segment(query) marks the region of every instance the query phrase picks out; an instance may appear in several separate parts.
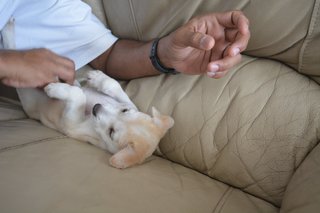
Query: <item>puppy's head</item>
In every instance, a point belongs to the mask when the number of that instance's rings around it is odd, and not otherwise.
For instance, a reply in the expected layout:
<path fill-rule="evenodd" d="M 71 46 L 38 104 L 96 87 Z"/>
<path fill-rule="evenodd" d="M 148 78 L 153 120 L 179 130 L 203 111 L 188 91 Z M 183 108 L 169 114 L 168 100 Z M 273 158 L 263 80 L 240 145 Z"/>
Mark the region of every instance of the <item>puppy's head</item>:
<path fill-rule="evenodd" d="M 93 110 L 93 113 L 95 121 L 95 129 L 102 142 L 98 146 L 107 150 L 114 154 L 109 161 L 111 165 L 117 168 L 124 168 L 141 163 L 155 151 L 160 140 L 173 125 L 174 121 L 170 116 L 162 115 L 159 111 L 152 107 L 152 117 L 146 114 L 133 109 L 125 108 L 113 109 L 107 108 L 101 105 L 96 105 Z"/>

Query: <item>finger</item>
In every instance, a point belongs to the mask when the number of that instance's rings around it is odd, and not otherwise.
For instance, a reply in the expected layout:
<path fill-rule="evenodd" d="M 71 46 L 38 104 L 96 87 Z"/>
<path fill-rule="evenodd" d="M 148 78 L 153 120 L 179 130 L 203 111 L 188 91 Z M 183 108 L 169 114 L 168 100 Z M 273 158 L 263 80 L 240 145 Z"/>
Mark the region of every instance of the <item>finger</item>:
<path fill-rule="evenodd" d="M 223 77 L 227 74 L 229 70 L 224 70 L 226 71 L 219 72 L 213 73 L 215 74 L 208 73 L 207 75 L 208 77 L 218 79 Z"/>
<path fill-rule="evenodd" d="M 58 55 L 51 51 L 46 49 L 44 50 L 50 57 L 53 64 L 54 62 L 52 73 L 54 74 L 53 76 L 58 80 L 71 84 L 73 84 L 74 79 L 75 75 L 75 65 L 73 61 L 66 57 Z"/>
<path fill-rule="evenodd" d="M 60 63 L 60 64 L 65 66 L 67 68 L 73 70 L 75 70 L 75 66 L 74 61 L 66 57 L 60 56 L 56 58 L 58 63 Z"/>
<path fill-rule="evenodd" d="M 244 14 L 240 11 L 236 11 L 231 14 L 233 14 L 232 19 L 232 20 L 237 28 L 239 29 L 240 33 L 244 35 L 249 33 L 249 21 Z"/>
<path fill-rule="evenodd" d="M 41 54 L 45 55 L 52 61 L 57 65 L 61 66 L 65 66 L 67 68 L 71 69 L 75 69 L 74 62 L 68 58 L 63 56 L 58 55 L 50 50 L 48 49 L 43 48 L 39 49 L 41 52 Z"/>
<path fill-rule="evenodd" d="M 220 14 L 217 16 L 219 23 L 227 28 L 225 31 L 226 37 L 229 41 L 233 41 L 234 45 L 233 44 L 231 50 L 230 54 L 231 53 L 236 50 L 233 48 L 239 48 L 241 53 L 245 48 L 246 48 L 250 37 L 249 25 L 249 21 L 241 11 L 233 11 L 229 12 Z M 233 56 L 232 54 L 229 55 Z"/>
<path fill-rule="evenodd" d="M 56 76 L 52 73 L 48 75 L 42 75 L 36 76 L 38 77 L 34 80 L 33 81 L 33 85 L 30 84 L 32 83 L 25 83 L 28 84 L 28 87 L 38 88 L 42 89 L 50 83 L 58 82 L 58 77 Z"/>
<path fill-rule="evenodd" d="M 231 53 L 236 49 L 234 48 L 239 48 L 241 52 L 246 49 L 247 46 L 250 38 L 249 24 L 249 20 L 239 11 L 235 12 L 233 12 L 233 20 L 238 30 L 239 30 L 236 35 L 233 43 L 230 47 Z M 233 56 L 232 54 L 229 55 Z"/>
<path fill-rule="evenodd" d="M 29 85 L 27 85 L 19 81 L 11 79 L 6 78 L 2 80 L 2 83 L 7 86 L 17 88 L 22 88 L 29 87 Z"/>
<path fill-rule="evenodd" d="M 16 83 L 15 85 L 14 82 L 12 80 L 5 78 L 1 80 L 2 83 L 7 86 L 13 87 L 17 87 Z"/>
<path fill-rule="evenodd" d="M 243 13 L 242 11 L 229 11 L 231 12 L 221 13 L 216 16 L 219 23 L 223 26 L 227 28 L 237 28 L 241 33 L 245 34 L 249 29 L 249 21 Z"/>
<path fill-rule="evenodd" d="M 225 38 L 227 42 L 231 42 L 230 43 L 235 41 L 237 37 L 239 31 L 237 30 L 239 29 L 234 29 L 229 28 L 225 29 Z"/>
<path fill-rule="evenodd" d="M 230 47 L 227 47 L 224 53 L 224 56 L 230 55 L 228 56 L 234 56 L 240 53 L 245 50 L 248 44 L 250 37 L 250 33 L 248 30 L 247 34 L 241 34 L 240 31 L 233 29 L 228 29 L 230 30 L 225 30 L 226 41 L 227 40 L 231 42 L 229 46 Z"/>
<path fill-rule="evenodd" d="M 250 37 L 250 33 L 243 35 L 238 32 L 236 36 L 235 41 L 225 50 L 226 54 L 224 55 L 234 56 L 240 53 L 245 50 L 248 44 Z"/>
<path fill-rule="evenodd" d="M 60 69 L 58 69 L 56 70 L 56 74 L 59 80 L 61 81 L 69 84 L 72 85 L 75 79 L 75 67 L 73 61 L 69 60 L 66 60 L 63 65 L 60 65 Z M 67 61 L 69 62 L 66 62 Z"/>
<path fill-rule="evenodd" d="M 237 55 L 232 57 L 230 56 L 225 57 L 222 59 L 217 61 L 211 62 L 208 65 L 207 72 L 209 77 L 210 76 L 214 76 L 216 73 L 221 72 L 228 70 L 241 61 L 241 55 L 239 54 Z"/>
<path fill-rule="evenodd" d="M 75 78 L 75 71 L 66 71 L 64 70 L 62 71 L 57 74 L 58 76 L 59 81 L 67 83 L 71 85 L 73 85 Z"/>
<path fill-rule="evenodd" d="M 184 33 L 184 35 L 179 37 L 181 41 L 177 41 L 178 45 L 182 47 L 192 47 L 197 49 L 206 50 L 210 50 L 215 44 L 215 40 L 211 36 L 198 32 L 187 32 L 189 33 Z"/>
<path fill-rule="evenodd" d="M 217 41 L 216 45 L 214 47 L 211 51 L 211 56 L 210 61 L 216 61 L 221 59 L 227 54 L 225 53 L 228 48 L 231 44 L 232 43 L 226 42 L 221 42 Z"/>

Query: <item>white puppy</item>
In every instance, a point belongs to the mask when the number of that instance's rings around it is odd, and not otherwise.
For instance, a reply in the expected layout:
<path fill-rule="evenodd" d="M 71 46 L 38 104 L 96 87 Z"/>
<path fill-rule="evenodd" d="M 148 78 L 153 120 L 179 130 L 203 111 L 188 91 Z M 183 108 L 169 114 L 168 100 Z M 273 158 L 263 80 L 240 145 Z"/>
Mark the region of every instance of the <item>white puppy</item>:
<path fill-rule="evenodd" d="M 114 154 L 110 159 L 110 164 L 117 168 L 124 168 L 141 163 L 155 151 L 161 138 L 174 123 L 172 118 L 168 116 L 162 115 L 154 108 L 152 110 L 152 117 L 148 115 L 138 111 L 136 106 L 132 103 L 117 81 L 111 78 L 99 71 L 89 71 L 87 77 L 87 86 L 81 88 L 77 86 L 73 86 L 63 83 L 51 83 L 44 88 L 45 94 L 43 91 L 35 89 L 19 89 L 18 92 L 23 108 L 29 117 L 40 120 L 45 125 L 55 129 L 73 138 L 89 142 Z"/>

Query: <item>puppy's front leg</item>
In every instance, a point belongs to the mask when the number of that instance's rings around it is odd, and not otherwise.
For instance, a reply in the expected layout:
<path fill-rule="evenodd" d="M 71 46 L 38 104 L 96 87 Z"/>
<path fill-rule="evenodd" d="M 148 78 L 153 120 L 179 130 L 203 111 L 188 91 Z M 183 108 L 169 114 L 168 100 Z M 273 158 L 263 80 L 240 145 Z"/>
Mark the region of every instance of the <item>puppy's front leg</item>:
<path fill-rule="evenodd" d="M 106 75 L 101 71 L 97 70 L 93 70 L 89 72 L 88 71 L 87 77 L 89 86 L 95 88 L 99 91 L 115 99 L 121 103 L 125 103 L 129 105 L 131 107 L 135 109 L 137 109 L 136 107 L 123 90 L 120 84 L 114 79 Z"/>
<path fill-rule="evenodd" d="M 84 121 L 85 117 L 85 111 L 86 97 L 81 88 L 67 84 L 63 83 L 49 83 L 44 89 L 46 93 L 49 97 L 58 99 L 64 102 L 64 107 L 62 111 L 62 118 L 61 116 L 62 125 L 66 127 L 67 129 L 72 128 L 74 128 L 78 124 Z"/>

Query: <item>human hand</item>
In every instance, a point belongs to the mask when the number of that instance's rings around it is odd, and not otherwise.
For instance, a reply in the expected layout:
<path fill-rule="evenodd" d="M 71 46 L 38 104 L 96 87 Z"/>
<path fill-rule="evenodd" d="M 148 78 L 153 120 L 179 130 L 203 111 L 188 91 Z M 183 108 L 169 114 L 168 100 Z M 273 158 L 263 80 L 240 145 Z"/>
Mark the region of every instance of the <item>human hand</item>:
<path fill-rule="evenodd" d="M 43 87 L 51 82 L 56 82 L 60 80 L 70 84 L 73 84 L 75 76 L 75 69 L 73 61 L 64 57 L 59 56 L 47 49 L 42 48 L 40 49 L 35 49 L 24 51 L 0 50 L 0 78 L 2 82 L 6 85 L 18 88 L 29 87 Z"/>
<path fill-rule="evenodd" d="M 158 52 L 159 57 L 164 66 L 174 68 L 182 73 L 191 74 L 202 74 L 207 73 L 208 77 L 219 78 L 224 76 L 230 68 L 240 62 L 241 58 L 241 54 L 240 53 L 246 49 L 250 36 L 248 20 L 241 11 L 229 11 L 231 12 L 218 13 L 214 13 L 202 16 L 196 17 L 192 19 L 184 25 L 166 37 L 162 38 L 159 43 Z"/>

